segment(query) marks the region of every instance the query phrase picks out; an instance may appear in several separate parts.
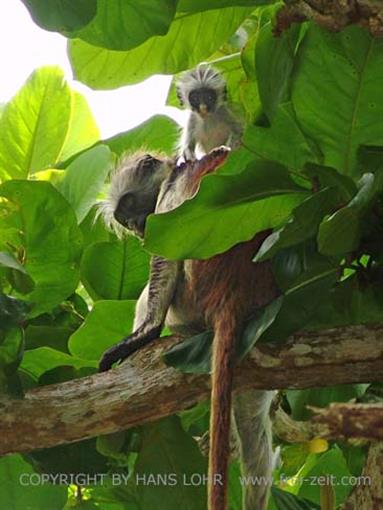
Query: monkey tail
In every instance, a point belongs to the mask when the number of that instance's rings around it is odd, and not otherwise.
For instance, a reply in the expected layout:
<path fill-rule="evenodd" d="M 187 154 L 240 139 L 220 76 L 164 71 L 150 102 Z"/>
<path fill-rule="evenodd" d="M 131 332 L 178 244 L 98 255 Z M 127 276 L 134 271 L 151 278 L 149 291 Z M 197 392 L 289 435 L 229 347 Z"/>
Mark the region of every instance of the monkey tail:
<path fill-rule="evenodd" d="M 208 510 L 227 510 L 227 495 L 230 427 L 231 409 L 231 397 L 233 381 L 233 374 L 235 359 L 235 340 L 237 332 L 235 314 L 221 312 L 214 326 L 215 333 L 213 343 L 211 406 L 210 430 L 209 469 Z"/>
<path fill-rule="evenodd" d="M 241 462 L 241 475 L 246 482 L 243 486 L 243 510 L 266 510 L 268 503 L 269 490 L 272 483 L 272 473 L 277 457 L 272 448 L 272 430 L 269 415 L 270 406 L 275 393 L 274 391 L 270 391 L 251 389 L 234 394 L 232 407 L 235 427 Z"/>

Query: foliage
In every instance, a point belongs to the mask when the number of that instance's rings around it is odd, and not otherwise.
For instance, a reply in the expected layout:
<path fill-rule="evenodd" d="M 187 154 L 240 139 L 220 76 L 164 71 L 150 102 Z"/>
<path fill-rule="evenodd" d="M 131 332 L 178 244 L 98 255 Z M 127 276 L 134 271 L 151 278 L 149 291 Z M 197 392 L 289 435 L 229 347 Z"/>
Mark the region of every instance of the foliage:
<path fill-rule="evenodd" d="M 176 210 L 149 218 L 144 246 L 132 237 L 119 241 L 95 217 L 95 207 L 115 160 L 127 150 L 147 149 L 172 154 L 178 135 L 178 126 L 168 117 L 155 116 L 131 130 L 103 141 L 85 99 L 68 86 L 60 69 L 47 67 L 36 70 L 12 99 L 0 111 L 0 389 L 18 396 L 32 386 L 60 382 L 94 373 L 100 353 L 131 331 L 135 302 L 147 280 L 150 251 L 174 259 L 211 257 L 267 228 L 274 229 L 253 260 L 271 260 L 282 294 L 248 322 L 237 353 L 242 358 L 256 341 L 283 340 L 294 331 L 383 321 L 382 267 L 383 75 L 383 39 L 374 38 L 364 29 L 353 26 L 334 34 L 311 23 L 293 25 L 276 39 L 272 27 L 279 4 L 270 0 L 137 0 L 53 0 L 22 0 L 39 26 L 67 36 L 70 59 L 75 77 L 95 89 L 113 88 L 139 82 L 156 73 L 175 75 L 203 60 L 212 61 L 226 78 L 233 107 L 246 122 L 242 145 L 216 173 L 203 179 L 199 194 Z M 206 474 L 206 463 L 194 441 L 208 429 L 208 411 L 205 402 L 195 408 L 161 421 L 96 440 L 82 442 L 77 446 L 63 446 L 22 457 L 16 455 L 0 459 L 1 499 L 7 508 L 78 508 L 126 510 L 205 508 L 205 486 L 200 482 L 190 486 L 181 478 Z M 289 445 L 281 444 L 282 464 L 275 471 L 275 484 L 269 509 L 316 509 L 324 497 L 341 506 L 352 486 L 310 486 L 309 477 L 359 475 L 365 453 L 361 448 L 332 444 L 326 452 L 312 453 L 307 444 Z M 334 401 L 344 401 L 370 394 L 368 384 L 286 392 L 284 404 L 295 419 L 308 419 L 307 404 L 323 406 Z M 209 371 L 211 334 L 207 332 L 177 346 L 166 358 L 167 362 L 187 372 Z M 20 474 L 69 472 L 94 474 L 95 470 L 106 473 L 105 484 L 73 489 L 46 483 L 36 487 L 18 484 Z M 241 484 L 237 462 L 230 469 L 230 509 L 240 510 Z M 175 475 L 161 484 L 141 484 L 137 475 Z M 167 101 L 177 106 L 173 83 Z"/>

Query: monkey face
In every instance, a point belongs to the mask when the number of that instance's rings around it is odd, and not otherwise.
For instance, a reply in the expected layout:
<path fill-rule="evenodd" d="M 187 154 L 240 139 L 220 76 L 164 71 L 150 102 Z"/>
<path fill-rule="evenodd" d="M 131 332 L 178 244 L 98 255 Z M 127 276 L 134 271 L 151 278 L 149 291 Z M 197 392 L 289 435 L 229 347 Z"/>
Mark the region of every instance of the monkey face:
<path fill-rule="evenodd" d="M 138 237 L 143 238 L 147 216 L 155 210 L 155 201 L 151 200 L 145 200 L 145 198 L 138 193 L 130 192 L 126 192 L 120 199 L 116 209 L 114 212 L 114 216 L 115 220 L 130 231 L 137 235 Z"/>
<path fill-rule="evenodd" d="M 195 111 L 203 117 L 215 110 L 217 102 L 217 95 L 216 91 L 210 88 L 206 88 L 204 87 L 191 91 L 188 97 L 189 102 L 193 111 Z"/>

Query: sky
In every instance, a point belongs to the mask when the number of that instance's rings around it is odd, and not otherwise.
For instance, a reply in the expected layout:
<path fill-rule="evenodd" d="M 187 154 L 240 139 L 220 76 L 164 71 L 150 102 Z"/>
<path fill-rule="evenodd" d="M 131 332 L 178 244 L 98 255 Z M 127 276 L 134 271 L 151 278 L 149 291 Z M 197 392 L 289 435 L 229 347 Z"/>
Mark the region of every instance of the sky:
<path fill-rule="evenodd" d="M 0 0 L 0 104 L 9 101 L 25 81 L 34 69 L 46 65 L 58 65 L 63 69 L 69 84 L 80 92 L 86 97 L 100 129 L 103 139 L 127 130 L 157 113 L 167 114 L 180 123 L 184 123 L 185 113 L 177 109 L 164 106 L 171 78 L 167 76 L 154 76 L 142 83 L 109 91 L 94 91 L 81 83 L 73 80 L 72 73 L 66 51 L 66 39 L 59 34 L 43 30 L 32 21 L 28 11 L 20 0 Z"/>

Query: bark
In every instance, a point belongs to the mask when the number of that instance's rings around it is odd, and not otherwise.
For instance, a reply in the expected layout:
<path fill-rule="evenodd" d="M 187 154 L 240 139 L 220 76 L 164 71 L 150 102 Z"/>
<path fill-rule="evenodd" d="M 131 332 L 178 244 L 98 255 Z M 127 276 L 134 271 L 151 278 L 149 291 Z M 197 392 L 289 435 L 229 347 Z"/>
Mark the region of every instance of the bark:
<path fill-rule="evenodd" d="M 357 486 L 353 490 L 345 503 L 342 507 L 342 510 L 381 510 L 383 506 L 383 442 L 376 442 L 371 444 L 368 453 L 366 463 L 364 467 Z"/>
<path fill-rule="evenodd" d="M 273 414 L 273 431 L 278 437 L 284 441 L 293 443 L 306 442 L 318 437 L 326 439 L 351 440 L 359 444 L 370 441 L 383 441 L 383 404 L 376 404 L 335 403 L 325 408 L 308 407 L 313 411 L 314 415 L 311 420 L 305 421 L 295 421 L 279 407 Z"/>
<path fill-rule="evenodd" d="M 164 364 L 161 359 L 161 353 L 177 342 L 178 338 L 172 337 L 157 342 L 143 349 L 118 368 L 109 372 L 54 385 L 36 388 L 28 392 L 24 399 L 17 400 L 4 397 L 0 400 L 0 454 L 28 451 L 76 441 L 125 429 L 138 424 L 155 420 L 182 410 L 209 396 L 210 381 L 207 375 L 184 374 Z M 257 388 L 262 389 L 295 388 L 306 388 L 346 383 L 357 383 L 383 380 L 383 326 L 354 326 L 312 333 L 304 333 L 293 336 L 288 342 L 281 344 L 260 344 L 235 371 L 235 389 Z"/>
<path fill-rule="evenodd" d="M 300 23 L 304 21 L 310 20 L 331 31 L 339 31 L 352 24 L 356 24 L 366 27 L 373 36 L 383 36 L 383 2 L 380 0 L 284 0 L 285 5 L 278 11 L 276 20 L 275 31 L 276 35 L 278 35 L 290 27 L 292 23 L 296 22 Z"/>

